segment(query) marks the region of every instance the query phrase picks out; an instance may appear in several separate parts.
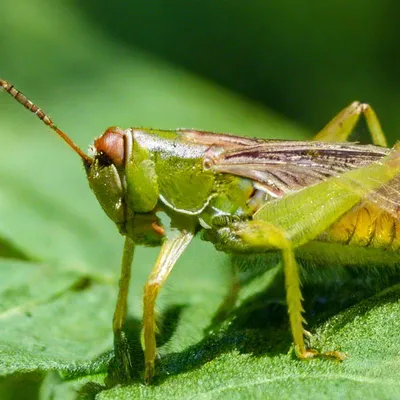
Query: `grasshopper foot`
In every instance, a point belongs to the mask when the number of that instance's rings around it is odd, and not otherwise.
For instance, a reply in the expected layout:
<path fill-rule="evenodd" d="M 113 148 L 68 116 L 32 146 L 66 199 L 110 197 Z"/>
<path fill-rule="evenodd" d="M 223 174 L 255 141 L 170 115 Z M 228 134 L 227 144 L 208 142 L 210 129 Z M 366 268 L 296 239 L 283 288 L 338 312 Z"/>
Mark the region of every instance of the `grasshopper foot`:
<path fill-rule="evenodd" d="M 146 362 L 145 369 L 145 378 L 144 376 L 145 383 L 146 385 L 150 385 L 155 372 L 154 361 L 148 361 L 150 362 Z"/>
<path fill-rule="evenodd" d="M 118 381 L 127 382 L 132 381 L 134 377 L 134 371 L 133 364 L 131 356 L 131 351 L 128 339 L 125 333 L 121 329 L 115 333 L 114 338 L 114 353 L 113 368 L 115 368 L 113 375 L 118 374 Z"/>
<path fill-rule="evenodd" d="M 316 350 L 311 348 L 307 348 L 306 344 L 306 347 L 296 347 L 296 353 L 297 357 L 303 360 L 311 359 L 316 357 L 330 359 L 330 360 L 341 361 L 345 360 L 347 357 L 345 353 L 338 351 L 330 351 L 322 353 Z M 312 335 L 308 330 L 303 329 L 303 334 L 307 344 L 311 344 L 312 339 Z"/>
<path fill-rule="evenodd" d="M 298 358 L 302 360 L 306 360 L 314 358 L 319 356 L 320 354 L 317 350 L 313 349 L 304 349 L 300 350 L 296 348 L 296 354 Z"/>
<path fill-rule="evenodd" d="M 296 349 L 296 354 L 299 359 L 303 360 L 307 360 L 312 359 L 317 357 L 321 358 L 325 358 L 337 361 L 342 361 L 346 359 L 347 358 L 345 353 L 338 351 L 330 351 L 323 353 L 321 353 L 314 349 L 304 349 L 302 350 Z"/>

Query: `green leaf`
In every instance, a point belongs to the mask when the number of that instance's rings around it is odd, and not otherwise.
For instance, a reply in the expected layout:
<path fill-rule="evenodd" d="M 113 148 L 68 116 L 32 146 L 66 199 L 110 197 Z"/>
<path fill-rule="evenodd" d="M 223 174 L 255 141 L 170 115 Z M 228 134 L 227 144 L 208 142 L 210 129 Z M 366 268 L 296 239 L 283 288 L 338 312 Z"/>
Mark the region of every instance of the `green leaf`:
<path fill-rule="evenodd" d="M 89 360 L 98 355 L 109 350 L 111 337 L 110 329 L 115 291 L 110 285 L 99 284 L 83 278 L 74 272 L 47 265 L 6 261 L 0 264 L 0 355 L 0 376 L 16 372 L 24 372 L 74 368 L 77 362 Z"/>
<path fill-rule="evenodd" d="M 48 390 L 54 393 L 78 390 L 82 393 L 97 393 L 96 399 L 127 399 L 131 398 L 172 399 L 200 398 L 204 399 L 277 398 L 297 398 L 302 397 L 320 399 L 367 398 L 397 398 L 400 392 L 399 375 L 400 360 L 398 346 L 398 338 L 400 305 L 399 300 L 400 284 L 358 304 L 314 327 L 315 338 L 322 350 L 339 349 L 348 353 L 348 359 L 342 363 L 321 359 L 306 362 L 297 360 L 290 349 L 291 340 L 286 328 L 274 318 L 270 320 L 272 326 L 260 328 L 255 328 L 260 321 L 248 321 L 240 326 L 228 327 L 208 335 L 196 344 L 176 353 L 169 352 L 162 358 L 159 378 L 154 387 L 145 386 L 140 382 L 127 386 L 119 386 L 105 390 L 103 376 L 98 375 L 92 379 L 96 386 L 87 384 L 86 378 L 69 381 L 53 381 Z M 264 297 L 263 312 L 267 312 Z M 269 273 L 270 284 L 274 274 Z M 270 309 L 269 316 L 275 315 Z M 230 326 L 237 324 L 234 319 Z"/>
<path fill-rule="evenodd" d="M 135 256 L 130 297 L 130 337 L 136 350 L 138 380 L 127 386 L 109 387 L 105 378 L 112 353 L 112 315 L 116 299 L 122 240 L 113 224 L 103 213 L 87 186 L 83 170 L 77 157 L 42 124 L 5 94 L 0 99 L 0 134 L 2 138 L 0 164 L 0 310 L 0 374 L 6 376 L 13 373 L 47 373 L 40 395 L 42 399 L 95 396 L 99 399 L 130 398 L 300 398 L 399 398 L 399 350 L 397 334 L 400 320 L 399 287 L 361 302 L 340 313 L 346 306 L 331 297 L 323 310 L 310 306 L 308 315 L 316 346 L 324 350 L 339 349 L 348 353 L 349 359 L 340 364 L 324 360 L 300 362 L 293 355 L 285 308 L 282 304 L 283 289 L 276 270 L 268 271 L 244 289 L 239 306 L 221 326 L 210 324 L 228 289 L 229 264 L 226 256 L 215 251 L 211 245 L 196 241 L 178 262 L 158 301 L 162 332 L 159 342 L 161 359 L 154 388 L 142 385 L 143 362 L 139 341 L 142 288 L 158 250 L 140 249 Z M 38 1 L 22 5 L 14 1 L 9 3 L 7 23 L 0 25 L 0 35 L 9 38 L 2 52 L 9 55 L 2 66 L 6 78 L 12 77 L 18 63 L 17 51 L 20 39 L 31 45 L 25 56 L 32 66 L 29 74 L 14 83 L 35 100 L 83 147 L 110 125 L 170 128 L 185 126 L 248 135 L 291 139 L 306 137 L 305 132 L 256 105 L 137 50 L 130 52 L 116 44 L 105 42 L 101 35 L 73 13 L 68 30 L 58 23 L 59 4 Z M 65 49 L 60 57 L 43 52 L 43 48 Z M 315 297 L 305 290 L 305 300 Z M 11 31 L 20 33 L 17 41 Z M 320 299 L 326 291 L 314 296 Z"/>

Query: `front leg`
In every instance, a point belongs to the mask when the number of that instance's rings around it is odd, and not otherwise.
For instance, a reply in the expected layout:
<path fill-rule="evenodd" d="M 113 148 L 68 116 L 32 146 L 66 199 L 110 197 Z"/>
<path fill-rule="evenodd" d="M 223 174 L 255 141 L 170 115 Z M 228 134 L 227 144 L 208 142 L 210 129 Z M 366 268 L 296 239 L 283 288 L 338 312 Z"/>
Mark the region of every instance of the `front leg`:
<path fill-rule="evenodd" d="M 164 242 L 162 246 L 155 265 L 149 276 L 144 289 L 143 306 L 143 319 L 142 342 L 142 346 L 144 350 L 145 360 L 145 382 L 149 384 L 154 374 L 154 364 L 156 356 L 156 338 L 155 340 L 156 327 L 155 304 L 158 293 L 178 259 L 193 238 L 195 232 L 183 230 L 178 232 L 173 231 L 170 235 Z"/>
<path fill-rule="evenodd" d="M 135 246 L 133 240 L 126 235 L 119 284 L 119 290 L 118 297 L 113 319 L 114 349 L 116 366 L 117 372 L 121 374 L 120 379 L 123 381 L 129 381 L 133 379 L 134 373 L 133 362 L 131 358 L 131 354 L 127 337 L 123 329 L 126 318 L 127 310 L 127 303 L 131 272 L 131 266 L 133 258 Z"/>

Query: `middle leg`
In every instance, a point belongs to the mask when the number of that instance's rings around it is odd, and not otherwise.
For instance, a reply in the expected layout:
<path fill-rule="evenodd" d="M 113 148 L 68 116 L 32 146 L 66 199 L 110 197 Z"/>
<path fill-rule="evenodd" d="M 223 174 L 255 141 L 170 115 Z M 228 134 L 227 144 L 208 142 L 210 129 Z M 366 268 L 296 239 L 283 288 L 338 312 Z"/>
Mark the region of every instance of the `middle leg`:
<path fill-rule="evenodd" d="M 158 294 L 162 286 L 165 282 L 176 262 L 194 236 L 194 232 L 182 230 L 174 234 L 164 242 L 161 249 L 155 265 L 149 276 L 144 289 L 143 306 L 143 318 L 142 341 L 142 346 L 144 350 L 145 360 L 145 382 L 149 384 L 154 374 L 154 364 L 156 356 L 156 343 L 155 334 L 157 330 L 156 327 L 155 304 Z"/>

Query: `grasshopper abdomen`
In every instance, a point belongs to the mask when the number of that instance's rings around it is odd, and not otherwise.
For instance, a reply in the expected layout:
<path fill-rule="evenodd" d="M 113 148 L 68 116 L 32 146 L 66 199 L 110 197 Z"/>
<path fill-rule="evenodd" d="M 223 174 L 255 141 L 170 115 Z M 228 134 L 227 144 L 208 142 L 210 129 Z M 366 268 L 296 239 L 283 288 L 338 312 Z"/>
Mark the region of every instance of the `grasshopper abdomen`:
<path fill-rule="evenodd" d="M 368 247 L 394 251 L 398 251 L 400 247 L 400 223 L 399 219 L 389 213 L 370 203 L 364 203 L 356 206 L 332 225 L 322 237 L 324 241 L 353 246 Z"/>

